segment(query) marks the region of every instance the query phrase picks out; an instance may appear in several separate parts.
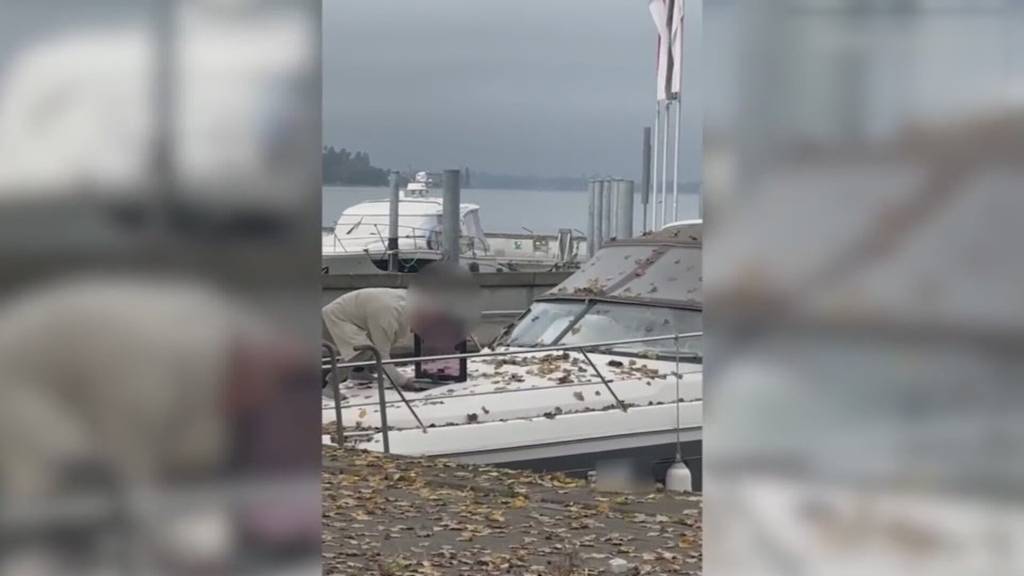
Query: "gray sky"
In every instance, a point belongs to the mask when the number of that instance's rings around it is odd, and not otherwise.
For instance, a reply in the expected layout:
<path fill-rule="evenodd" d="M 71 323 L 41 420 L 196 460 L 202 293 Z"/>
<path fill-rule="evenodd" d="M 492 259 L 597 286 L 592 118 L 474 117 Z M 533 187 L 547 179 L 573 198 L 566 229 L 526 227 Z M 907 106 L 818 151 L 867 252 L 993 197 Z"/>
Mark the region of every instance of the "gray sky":
<path fill-rule="evenodd" d="M 401 169 L 436 169 L 465 166 L 491 172 L 570 176 L 595 173 L 639 177 L 641 129 L 653 121 L 656 33 L 644 0 L 518 0 L 511 2 L 475 0 L 328 0 L 323 7 L 324 143 L 369 152 L 375 165 Z M 687 152 L 681 158 L 682 180 L 698 180 L 700 131 L 699 106 L 683 117 Z M 687 42 L 686 51 L 699 45 L 699 2 L 688 2 Z"/>

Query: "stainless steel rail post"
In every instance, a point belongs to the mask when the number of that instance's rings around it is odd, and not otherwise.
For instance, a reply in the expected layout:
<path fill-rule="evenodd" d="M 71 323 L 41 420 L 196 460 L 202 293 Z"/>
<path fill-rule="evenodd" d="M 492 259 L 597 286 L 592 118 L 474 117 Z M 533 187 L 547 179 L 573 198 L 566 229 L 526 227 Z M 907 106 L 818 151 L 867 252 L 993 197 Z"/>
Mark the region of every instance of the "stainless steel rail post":
<path fill-rule="evenodd" d="M 584 357 L 601 380 L 605 387 L 615 400 L 623 412 L 627 412 L 628 411 L 627 407 L 617 395 L 611 387 L 609 382 L 600 371 L 589 355 L 586 353 L 585 349 L 581 347 L 578 350 Z"/>
<path fill-rule="evenodd" d="M 355 349 L 358 351 L 369 351 L 374 357 L 376 368 L 376 374 L 378 389 L 378 395 L 382 438 L 383 442 L 383 452 L 390 455 L 390 447 L 387 417 L 386 395 L 384 387 L 382 358 L 379 351 L 374 346 L 363 346 Z"/>
<path fill-rule="evenodd" d="M 390 448 L 387 418 L 387 402 L 385 397 L 384 378 L 386 375 L 384 369 L 383 360 L 380 352 L 375 346 L 359 346 L 355 350 L 360 352 L 365 351 L 369 352 L 373 355 L 377 374 L 378 394 L 382 437 L 383 441 L 384 453 L 390 453 Z M 388 375 L 388 378 L 396 392 L 419 425 L 422 431 L 426 434 L 427 430 L 420 418 L 396 383 L 392 381 Z"/>
<path fill-rule="evenodd" d="M 397 383 L 394 382 L 389 375 L 385 371 L 384 375 L 388 380 L 399 397 L 414 418 L 417 422 L 423 432 L 426 433 L 427 431 L 426 427 L 423 423 L 418 414 L 412 406 Z M 380 362 L 378 366 L 382 367 L 384 363 Z"/>
<path fill-rule="evenodd" d="M 336 432 L 338 445 L 341 446 L 344 438 L 343 433 L 342 414 L 340 404 L 340 390 L 338 368 L 338 351 L 334 345 L 326 341 L 322 343 L 322 348 L 329 352 L 331 360 L 330 368 L 331 386 L 334 403 L 334 408 L 336 420 Z"/>

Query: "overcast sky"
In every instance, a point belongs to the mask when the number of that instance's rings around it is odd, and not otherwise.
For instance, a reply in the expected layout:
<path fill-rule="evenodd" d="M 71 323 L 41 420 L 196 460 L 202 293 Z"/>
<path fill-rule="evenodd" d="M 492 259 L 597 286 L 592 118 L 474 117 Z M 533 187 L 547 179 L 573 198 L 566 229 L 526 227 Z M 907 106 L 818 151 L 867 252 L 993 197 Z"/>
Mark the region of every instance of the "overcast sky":
<path fill-rule="evenodd" d="M 376 165 L 400 169 L 439 169 L 464 166 L 483 171 L 523 174 L 574 176 L 596 174 L 639 178 L 641 127 L 653 123 L 656 34 L 644 0 L 324 0 L 323 5 L 323 143 L 369 152 Z M 32 3 L 13 3 L 17 25 L 6 26 L 0 17 L 0 72 L 5 67 L 9 49 L 42 30 L 55 31 L 95 13 L 97 23 L 111 23 L 110 15 L 137 12 L 127 0 L 96 0 L 88 10 L 50 10 Z M 696 80 L 699 64 L 701 1 L 687 0 L 684 106 L 682 181 L 698 180 L 700 168 L 700 97 Z"/>
<path fill-rule="evenodd" d="M 573 176 L 593 173 L 639 177 L 641 129 L 653 121 L 656 33 L 645 0 L 517 0 L 513 2 L 477 0 L 327 0 L 323 6 L 324 143 L 369 152 L 375 165 L 400 169 L 439 169 L 464 166 L 490 172 Z M 696 180 L 700 162 L 699 105 L 683 117 L 688 153 L 681 157 L 682 180 Z M 687 1 L 686 49 L 691 55 L 699 44 L 699 2 Z"/>

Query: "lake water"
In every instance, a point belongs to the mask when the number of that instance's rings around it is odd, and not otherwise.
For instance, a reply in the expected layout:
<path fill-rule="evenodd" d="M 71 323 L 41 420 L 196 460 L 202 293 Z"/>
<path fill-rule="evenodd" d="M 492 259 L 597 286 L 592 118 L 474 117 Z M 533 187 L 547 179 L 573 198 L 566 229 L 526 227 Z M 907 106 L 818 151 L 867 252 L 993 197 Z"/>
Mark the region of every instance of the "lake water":
<path fill-rule="evenodd" d="M 522 232 L 525 227 L 535 232 L 554 234 L 561 228 L 574 228 L 585 233 L 588 219 L 589 198 L 587 191 L 555 191 L 475 189 L 462 189 L 462 201 L 479 205 L 482 226 L 486 232 Z M 324 186 L 322 219 L 325 226 L 333 225 L 343 210 L 359 202 L 370 200 L 387 199 L 389 194 L 387 187 L 344 187 Z M 696 218 L 699 214 L 699 196 L 692 194 L 679 194 L 680 219 Z M 638 202 L 635 228 L 639 231 L 640 221 Z"/>

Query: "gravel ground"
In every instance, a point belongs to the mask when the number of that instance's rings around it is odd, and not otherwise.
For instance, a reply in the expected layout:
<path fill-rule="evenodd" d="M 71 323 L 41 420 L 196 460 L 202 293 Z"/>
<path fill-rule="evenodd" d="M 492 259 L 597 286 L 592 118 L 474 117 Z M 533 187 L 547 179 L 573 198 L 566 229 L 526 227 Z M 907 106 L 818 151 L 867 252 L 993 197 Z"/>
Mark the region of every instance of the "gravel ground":
<path fill-rule="evenodd" d="M 564 576 L 607 574 L 699 574 L 701 563 L 701 498 L 671 494 L 625 495 L 595 493 L 581 481 L 559 476 L 457 464 L 445 461 L 390 457 L 375 453 L 325 447 L 322 478 L 323 510 L 323 574 L 328 575 L 398 575 L 499 574 Z"/>

